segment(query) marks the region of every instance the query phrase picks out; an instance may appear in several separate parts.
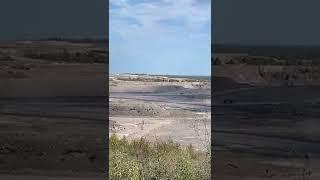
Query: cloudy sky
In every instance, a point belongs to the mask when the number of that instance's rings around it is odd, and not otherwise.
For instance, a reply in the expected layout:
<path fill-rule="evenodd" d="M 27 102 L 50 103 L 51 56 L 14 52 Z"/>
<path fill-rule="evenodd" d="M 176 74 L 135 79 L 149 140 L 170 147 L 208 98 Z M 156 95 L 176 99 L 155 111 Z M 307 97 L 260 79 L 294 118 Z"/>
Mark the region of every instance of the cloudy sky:
<path fill-rule="evenodd" d="M 210 75 L 210 70 L 211 18 L 211 7 L 210 0 L 109 0 L 109 35 L 110 69 L 111 73 L 138 73 L 161 74 L 192 75 Z"/>

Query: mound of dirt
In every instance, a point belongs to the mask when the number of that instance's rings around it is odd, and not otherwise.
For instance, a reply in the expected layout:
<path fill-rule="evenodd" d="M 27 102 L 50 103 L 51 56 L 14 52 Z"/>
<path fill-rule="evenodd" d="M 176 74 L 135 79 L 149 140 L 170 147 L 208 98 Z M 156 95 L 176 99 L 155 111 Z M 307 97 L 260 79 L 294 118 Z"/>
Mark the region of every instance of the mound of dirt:
<path fill-rule="evenodd" d="M 243 65 L 230 65 L 218 66 L 214 66 L 212 67 L 212 71 L 215 72 L 214 74 L 219 77 L 227 77 L 233 80 L 238 83 L 244 84 L 259 85 L 263 85 L 267 83 L 265 79 L 262 78 L 259 74 L 258 66 L 250 65 L 245 65 L 241 64 Z"/>
<path fill-rule="evenodd" d="M 171 114 L 170 113 L 165 107 L 161 105 L 153 104 L 147 103 L 149 104 L 139 103 L 129 103 L 125 104 L 121 103 L 111 103 L 110 106 L 109 110 L 110 116 L 114 116 L 121 115 L 121 116 L 125 115 L 130 116 L 148 116 L 152 117 L 157 116 L 168 116 Z"/>
<path fill-rule="evenodd" d="M 127 82 L 129 83 L 119 82 L 112 82 L 110 88 L 110 92 L 117 92 L 136 93 L 156 93 L 171 92 L 186 89 L 182 86 L 174 84 L 170 85 L 152 84 L 139 83 Z"/>

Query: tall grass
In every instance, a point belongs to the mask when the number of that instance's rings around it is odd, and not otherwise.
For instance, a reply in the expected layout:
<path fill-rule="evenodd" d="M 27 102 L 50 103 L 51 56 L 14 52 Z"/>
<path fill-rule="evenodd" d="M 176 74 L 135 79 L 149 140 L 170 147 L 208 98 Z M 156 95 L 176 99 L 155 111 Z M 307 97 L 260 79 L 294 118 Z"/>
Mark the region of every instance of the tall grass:
<path fill-rule="evenodd" d="M 157 140 L 156 142 L 150 142 L 143 138 L 128 141 L 126 138 L 120 138 L 115 135 L 111 135 L 109 143 L 109 176 L 110 180 L 178 180 L 205 180 L 210 179 L 210 158 L 209 153 L 196 151 L 191 145 L 187 147 L 183 147 L 176 143 L 170 140 L 164 141 Z"/>

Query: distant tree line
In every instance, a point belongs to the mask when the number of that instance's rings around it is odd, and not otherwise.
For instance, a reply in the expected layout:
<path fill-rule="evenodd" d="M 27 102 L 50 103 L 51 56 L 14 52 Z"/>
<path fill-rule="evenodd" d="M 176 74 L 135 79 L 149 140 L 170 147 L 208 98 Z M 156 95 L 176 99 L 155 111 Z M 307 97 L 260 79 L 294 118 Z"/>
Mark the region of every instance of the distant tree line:
<path fill-rule="evenodd" d="M 67 48 L 63 48 L 58 51 L 45 51 L 41 52 L 41 51 L 34 49 L 28 49 L 24 50 L 24 57 L 30 58 L 33 59 L 39 59 L 52 61 L 57 62 L 70 62 L 89 63 L 106 63 L 108 58 L 107 57 L 107 52 L 105 51 L 93 50 L 85 51 L 79 52 L 81 51 L 74 52 L 70 52 Z"/>
<path fill-rule="evenodd" d="M 213 65 L 230 64 L 239 64 L 258 65 L 287 65 L 285 66 L 292 65 L 300 65 L 305 66 L 316 65 L 320 65 L 320 60 L 312 59 L 313 60 L 303 59 L 279 59 L 271 57 L 260 57 L 248 56 L 244 57 L 238 56 L 234 56 L 232 57 L 213 57 L 212 59 L 212 63 Z"/>
<path fill-rule="evenodd" d="M 316 59 L 320 60 L 320 46 L 281 46 L 259 45 L 251 45 L 245 46 L 247 45 L 217 44 L 213 44 L 211 47 L 213 54 L 218 53 L 245 53 L 249 55 L 250 56 L 258 56 L 273 57 L 279 59 Z"/>
<path fill-rule="evenodd" d="M 58 37 L 51 37 L 44 39 L 41 40 L 54 41 L 63 41 L 75 43 L 108 43 L 108 39 L 106 38 L 67 38 L 60 36 L 56 36 Z"/>

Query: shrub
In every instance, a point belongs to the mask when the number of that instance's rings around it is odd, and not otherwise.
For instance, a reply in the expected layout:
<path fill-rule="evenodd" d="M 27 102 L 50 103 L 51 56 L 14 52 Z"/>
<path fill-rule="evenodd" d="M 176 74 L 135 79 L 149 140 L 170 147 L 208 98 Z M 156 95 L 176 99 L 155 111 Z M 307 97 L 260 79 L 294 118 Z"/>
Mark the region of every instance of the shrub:
<path fill-rule="evenodd" d="M 171 140 L 165 141 L 156 140 L 155 142 L 150 142 L 143 138 L 130 141 L 124 138 L 120 138 L 115 135 L 111 135 L 109 143 L 110 157 L 109 164 L 109 179 L 114 180 L 120 179 L 127 180 L 133 180 L 137 179 L 142 180 L 147 180 L 151 179 L 156 180 L 160 179 L 177 180 L 182 180 L 189 179 L 187 180 L 204 179 L 202 180 L 210 179 L 210 156 L 205 152 L 196 151 L 191 145 L 187 147 L 183 147 Z"/>

